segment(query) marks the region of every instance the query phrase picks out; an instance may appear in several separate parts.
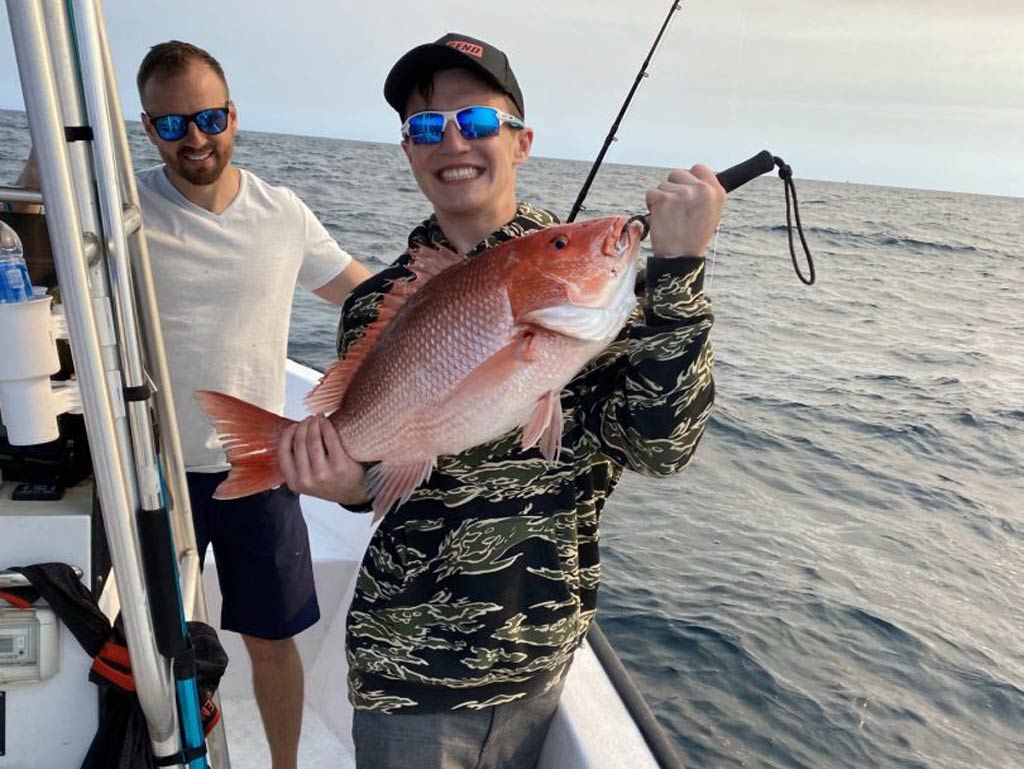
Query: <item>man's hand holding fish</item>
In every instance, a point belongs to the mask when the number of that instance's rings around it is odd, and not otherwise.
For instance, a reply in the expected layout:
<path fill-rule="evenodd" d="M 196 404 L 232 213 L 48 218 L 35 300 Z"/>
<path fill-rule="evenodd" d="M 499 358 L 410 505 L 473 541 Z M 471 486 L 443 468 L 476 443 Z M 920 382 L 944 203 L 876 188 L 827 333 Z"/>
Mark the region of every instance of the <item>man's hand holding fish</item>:
<path fill-rule="evenodd" d="M 287 486 L 297 493 L 315 496 L 351 507 L 363 505 L 369 499 L 364 485 L 365 472 L 362 463 L 355 461 L 345 452 L 336 430 L 323 415 L 313 415 L 298 423 L 290 425 L 282 432 L 278 447 L 278 460 Z"/>

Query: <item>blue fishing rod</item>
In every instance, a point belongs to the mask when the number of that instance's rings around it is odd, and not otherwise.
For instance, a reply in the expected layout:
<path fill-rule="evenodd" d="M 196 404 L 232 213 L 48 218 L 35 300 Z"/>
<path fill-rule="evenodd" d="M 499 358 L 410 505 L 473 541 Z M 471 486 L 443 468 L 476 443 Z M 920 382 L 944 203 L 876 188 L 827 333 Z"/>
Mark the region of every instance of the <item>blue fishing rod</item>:
<path fill-rule="evenodd" d="M 791 167 L 780 158 L 764 149 L 750 158 L 715 175 L 727 194 L 754 179 L 777 168 L 785 189 L 787 228 L 790 253 L 794 269 L 799 279 L 806 285 L 813 285 L 816 279 L 813 260 L 802 229 L 795 186 Z M 567 222 L 573 222 L 579 212 L 609 148 L 616 139 L 619 126 L 642 80 L 649 75 L 648 67 L 674 14 L 682 8 L 679 0 L 672 0 L 671 6 L 608 133 L 567 218 Z M 793 218 L 807 260 L 808 272 L 806 278 L 801 270 L 796 254 L 793 233 Z M 649 213 L 632 218 L 643 222 L 645 238 L 649 229 Z"/>

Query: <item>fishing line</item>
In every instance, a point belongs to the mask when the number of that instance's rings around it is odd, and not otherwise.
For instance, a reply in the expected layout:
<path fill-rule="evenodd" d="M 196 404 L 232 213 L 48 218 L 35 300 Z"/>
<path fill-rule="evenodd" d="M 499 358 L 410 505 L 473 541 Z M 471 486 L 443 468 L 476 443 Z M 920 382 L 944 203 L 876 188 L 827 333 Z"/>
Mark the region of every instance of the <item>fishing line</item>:
<path fill-rule="evenodd" d="M 712 287 L 717 256 L 717 248 L 719 235 L 721 228 L 721 222 L 720 220 L 716 229 L 712 248 L 711 267 L 707 282 L 707 286 L 710 291 Z"/>

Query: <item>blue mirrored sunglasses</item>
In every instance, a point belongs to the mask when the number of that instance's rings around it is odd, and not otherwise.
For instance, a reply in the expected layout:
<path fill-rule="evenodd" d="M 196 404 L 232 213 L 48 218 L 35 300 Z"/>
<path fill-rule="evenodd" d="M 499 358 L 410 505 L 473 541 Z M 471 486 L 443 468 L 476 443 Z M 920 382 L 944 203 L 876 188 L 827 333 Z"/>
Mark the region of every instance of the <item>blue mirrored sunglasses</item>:
<path fill-rule="evenodd" d="M 445 129 L 449 121 L 454 121 L 462 136 L 467 140 L 492 137 L 498 134 L 503 123 L 507 123 L 512 129 L 521 129 L 525 127 L 524 122 L 517 117 L 488 106 L 469 106 L 457 110 L 447 111 L 422 111 L 409 116 L 402 126 L 402 136 L 416 144 L 439 144 L 443 139 Z"/>
<path fill-rule="evenodd" d="M 178 141 L 188 133 L 188 124 L 193 121 L 201 131 L 208 135 L 214 135 L 222 133 L 228 125 L 229 107 L 225 107 L 205 109 L 190 115 L 178 114 L 171 114 L 154 117 L 146 113 L 160 138 L 165 141 Z"/>

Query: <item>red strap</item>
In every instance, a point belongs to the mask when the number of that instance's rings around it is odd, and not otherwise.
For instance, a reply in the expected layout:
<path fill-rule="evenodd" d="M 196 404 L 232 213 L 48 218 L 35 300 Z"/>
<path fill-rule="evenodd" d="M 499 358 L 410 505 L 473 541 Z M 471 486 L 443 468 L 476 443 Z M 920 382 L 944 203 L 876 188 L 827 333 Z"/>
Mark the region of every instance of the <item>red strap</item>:
<path fill-rule="evenodd" d="M 130 673 L 125 673 L 114 668 L 109 665 L 101 659 L 95 658 L 92 666 L 92 670 L 116 685 L 126 691 L 135 692 L 135 683 L 133 677 Z"/>
<path fill-rule="evenodd" d="M 92 666 L 92 670 L 115 685 L 126 691 L 134 692 L 136 689 L 134 679 L 131 673 L 129 655 L 126 647 L 108 640 L 94 659 Z M 112 665 L 118 665 L 127 670 L 118 669 Z"/>
<path fill-rule="evenodd" d="M 34 603 L 22 597 L 9 592 L 0 590 L 0 598 L 18 609 L 26 609 L 31 607 Z"/>
<path fill-rule="evenodd" d="M 221 719 L 221 713 L 212 697 L 205 700 L 201 708 L 201 715 L 204 732 L 204 736 L 208 736 L 217 725 Z"/>
<path fill-rule="evenodd" d="M 104 658 L 104 659 L 122 666 L 130 667 L 130 660 L 127 647 L 109 640 L 104 645 L 97 656 Z"/>

